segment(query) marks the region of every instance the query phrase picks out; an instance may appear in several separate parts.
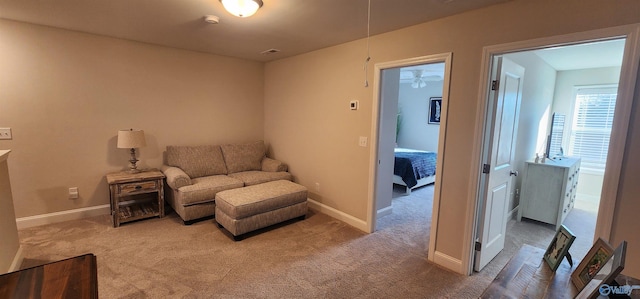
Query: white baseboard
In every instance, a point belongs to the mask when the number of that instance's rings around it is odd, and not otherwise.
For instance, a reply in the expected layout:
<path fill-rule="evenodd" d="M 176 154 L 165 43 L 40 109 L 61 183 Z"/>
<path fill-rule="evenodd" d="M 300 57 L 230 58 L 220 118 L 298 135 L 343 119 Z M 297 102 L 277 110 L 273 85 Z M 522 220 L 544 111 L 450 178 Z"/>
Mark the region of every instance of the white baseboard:
<path fill-rule="evenodd" d="M 13 272 L 19 270 L 20 270 L 23 259 L 24 258 L 23 253 L 23 247 L 21 246 L 20 245 L 17 251 L 11 264 L 8 272 Z"/>
<path fill-rule="evenodd" d="M 507 221 L 512 220 L 510 219 L 515 219 L 517 218 L 517 214 L 519 207 L 520 206 L 516 206 L 515 208 L 508 213 Z"/>
<path fill-rule="evenodd" d="M 455 272 L 458 273 L 465 275 L 466 271 L 463 271 L 462 266 L 462 261 L 458 259 L 452 257 L 441 252 L 437 251 L 436 251 L 434 255 L 434 257 L 433 262 L 438 265 Z"/>
<path fill-rule="evenodd" d="M 309 208 L 311 209 L 327 215 L 336 219 L 344 222 L 356 228 L 365 232 L 369 230 L 366 222 L 362 220 L 328 206 L 327 206 L 312 199 L 308 199 Z"/>
<path fill-rule="evenodd" d="M 392 214 L 392 206 L 388 206 L 388 207 L 378 210 L 377 213 L 376 219 L 378 219 L 384 216 L 386 216 Z"/>
<path fill-rule="evenodd" d="M 61 222 L 70 220 L 74 220 L 97 216 L 101 215 L 110 214 L 110 204 L 83 208 L 58 212 L 32 216 L 19 218 L 16 219 L 18 229 L 31 227 Z"/>

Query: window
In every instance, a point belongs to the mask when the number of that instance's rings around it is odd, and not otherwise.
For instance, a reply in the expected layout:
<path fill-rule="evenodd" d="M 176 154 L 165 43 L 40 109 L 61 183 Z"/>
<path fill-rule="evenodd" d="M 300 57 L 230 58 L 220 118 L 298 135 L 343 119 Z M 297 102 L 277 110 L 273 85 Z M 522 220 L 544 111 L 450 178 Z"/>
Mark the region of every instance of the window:
<path fill-rule="evenodd" d="M 581 87 L 577 89 L 571 131 L 569 147 L 569 155 L 574 156 L 581 157 L 583 167 L 601 171 L 605 168 L 617 94 L 617 86 L 601 86 L 599 87 Z"/>

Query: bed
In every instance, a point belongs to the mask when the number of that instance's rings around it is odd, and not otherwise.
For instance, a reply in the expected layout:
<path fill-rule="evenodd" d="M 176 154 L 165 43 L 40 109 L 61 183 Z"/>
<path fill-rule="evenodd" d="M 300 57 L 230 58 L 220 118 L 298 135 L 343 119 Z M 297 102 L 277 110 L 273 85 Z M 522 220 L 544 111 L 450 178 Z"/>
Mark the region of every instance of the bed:
<path fill-rule="evenodd" d="M 412 189 L 418 188 L 435 182 L 436 162 L 437 153 L 433 152 L 402 148 L 395 148 L 394 153 L 395 154 L 394 169 L 393 183 L 400 185 L 405 186 L 407 194 L 410 194 Z"/>

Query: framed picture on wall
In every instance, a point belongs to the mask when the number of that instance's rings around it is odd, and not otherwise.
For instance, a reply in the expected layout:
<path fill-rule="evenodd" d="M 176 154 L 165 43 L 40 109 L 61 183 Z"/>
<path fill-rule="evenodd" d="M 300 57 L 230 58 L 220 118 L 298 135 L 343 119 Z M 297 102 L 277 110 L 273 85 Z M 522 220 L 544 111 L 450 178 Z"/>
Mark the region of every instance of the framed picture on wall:
<path fill-rule="evenodd" d="M 440 97 L 431 97 L 429 100 L 429 108 L 428 123 L 431 124 L 440 124 L 441 112 L 442 98 Z"/>

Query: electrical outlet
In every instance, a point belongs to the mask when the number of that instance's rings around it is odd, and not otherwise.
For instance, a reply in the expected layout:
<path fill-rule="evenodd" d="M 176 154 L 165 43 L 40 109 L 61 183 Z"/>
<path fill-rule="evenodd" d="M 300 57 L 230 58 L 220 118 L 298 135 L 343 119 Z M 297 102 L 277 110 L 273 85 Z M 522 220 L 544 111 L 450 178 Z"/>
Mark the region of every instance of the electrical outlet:
<path fill-rule="evenodd" d="M 316 192 L 320 192 L 320 183 L 316 182 L 315 185 L 315 190 Z"/>
<path fill-rule="evenodd" d="M 11 140 L 12 138 L 11 128 L 0 128 L 0 140 Z"/>
<path fill-rule="evenodd" d="M 69 189 L 69 199 L 75 199 L 79 198 L 78 189 L 78 187 L 72 187 L 70 188 Z"/>

